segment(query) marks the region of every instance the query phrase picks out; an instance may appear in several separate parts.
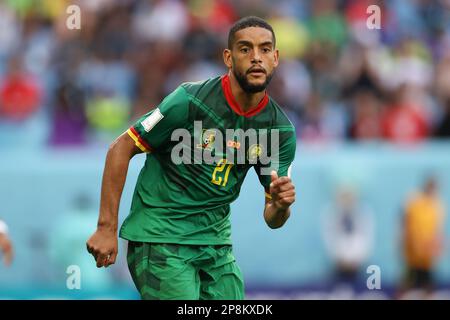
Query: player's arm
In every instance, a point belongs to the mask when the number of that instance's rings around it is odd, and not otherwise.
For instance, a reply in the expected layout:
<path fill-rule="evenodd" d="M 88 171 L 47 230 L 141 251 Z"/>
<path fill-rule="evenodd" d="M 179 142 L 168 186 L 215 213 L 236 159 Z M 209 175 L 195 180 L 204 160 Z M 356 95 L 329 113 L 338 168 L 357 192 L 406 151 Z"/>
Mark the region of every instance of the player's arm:
<path fill-rule="evenodd" d="M 118 241 L 117 237 L 118 221 L 118 214 L 121 195 L 123 190 L 130 160 L 135 155 L 143 151 L 136 146 L 135 142 L 128 133 L 124 133 L 111 144 L 107 153 L 102 182 L 99 218 L 96 232 L 91 236 L 87 242 L 87 249 L 94 257 L 98 267 L 109 266 L 115 262 L 118 251 Z"/>
<path fill-rule="evenodd" d="M 288 219 L 290 215 L 290 207 L 295 201 L 295 188 L 290 178 L 286 176 L 279 177 L 275 171 L 272 171 L 271 176 L 271 183 L 268 192 L 266 191 L 265 201 L 264 218 L 268 226 L 273 229 L 282 227 Z"/>
<path fill-rule="evenodd" d="M 117 255 L 117 244 L 118 214 L 120 198 L 123 190 L 130 160 L 135 154 L 143 152 L 155 152 L 169 141 L 174 129 L 181 128 L 185 125 L 188 118 L 189 100 L 184 88 L 180 86 L 161 102 L 159 106 L 141 117 L 128 131 L 120 136 L 110 147 L 107 156 L 103 175 L 100 206 L 100 212 L 97 230 L 87 242 L 88 251 L 93 255 L 97 263 L 97 267 L 108 266 L 114 263 Z"/>

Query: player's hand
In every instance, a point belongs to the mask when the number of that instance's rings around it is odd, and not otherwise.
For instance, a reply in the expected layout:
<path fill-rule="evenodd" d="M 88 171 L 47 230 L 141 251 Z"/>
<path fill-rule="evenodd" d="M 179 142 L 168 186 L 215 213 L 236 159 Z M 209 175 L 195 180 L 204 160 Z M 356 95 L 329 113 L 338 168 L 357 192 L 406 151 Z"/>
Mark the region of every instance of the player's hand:
<path fill-rule="evenodd" d="M 270 193 L 272 198 L 272 203 L 277 209 L 281 210 L 285 210 L 289 208 L 295 201 L 295 188 L 290 178 L 286 176 L 282 177 L 278 177 L 277 172 L 272 170 L 271 175 Z"/>
<path fill-rule="evenodd" d="M 115 263 L 118 251 L 118 241 L 116 232 L 101 228 L 98 228 L 96 232 L 90 237 L 86 244 L 88 252 L 93 255 L 94 259 L 96 260 L 96 264 L 98 268 L 105 267 Z"/>

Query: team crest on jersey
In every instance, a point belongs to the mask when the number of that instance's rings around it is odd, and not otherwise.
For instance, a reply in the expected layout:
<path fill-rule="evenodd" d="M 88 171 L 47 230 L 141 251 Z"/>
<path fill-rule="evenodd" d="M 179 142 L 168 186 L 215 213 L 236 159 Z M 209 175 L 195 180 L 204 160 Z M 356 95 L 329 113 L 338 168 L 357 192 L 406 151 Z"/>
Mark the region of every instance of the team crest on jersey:
<path fill-rule="evenodd" d="M 249 161 L 255 161 L 262 155 L 264 150 L 262 145 L 260 144 L 254 144 L 248 148 L 248 155 L 247 157 Z"/>
<path fill-rule="evenodd" d="M 199 148 L 207 150 L 212 150 L 214 147 L 214 145 L 216 137 L 216 130 L 214 129 L 203 129 L 203 130 L 200 141 L 201 141 L 201 144 L 197 144 L 197 148 Z"/>

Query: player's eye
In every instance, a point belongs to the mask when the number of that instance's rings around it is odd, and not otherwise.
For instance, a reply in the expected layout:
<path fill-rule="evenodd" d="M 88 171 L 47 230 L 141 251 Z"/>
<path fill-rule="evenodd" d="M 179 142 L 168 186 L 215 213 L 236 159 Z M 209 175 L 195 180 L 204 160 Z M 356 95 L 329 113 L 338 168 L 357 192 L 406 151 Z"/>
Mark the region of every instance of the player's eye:
<path fill-rule="evenodd" d="M 248 53 L 249 52 L 249 48 L 245 47 L 244 47 L 240 49 L 240 52 L 244 53 Z"/>
<path fill-rule="evenodd" d="M 264 48 L 261 50 L 265 53 L 267 53 L 271 52 L 271 49 L 267 47 L 265 48 Z"/>

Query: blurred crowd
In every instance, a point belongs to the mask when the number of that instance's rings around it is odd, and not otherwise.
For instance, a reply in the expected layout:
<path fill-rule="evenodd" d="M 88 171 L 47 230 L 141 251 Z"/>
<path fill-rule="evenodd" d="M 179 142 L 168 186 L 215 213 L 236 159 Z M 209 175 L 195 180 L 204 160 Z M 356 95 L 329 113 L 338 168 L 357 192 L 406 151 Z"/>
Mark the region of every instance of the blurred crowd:
<path fill-rule="evenodd" d="M 183 81 L 196 81 L 226 73 L 222 57 L 230 25 L 242 16 L 256 15 L 267 19 L 275 29 L 281 62 L 268 92 L 285 110 L 296 127 L 298 136 L 303 142 L 324 143 L 348 140 L 369 141 L 385 140 L 400 143 L 414 143 L 434 138 L 450 138 L 450 0 L 394 0 L 390 1 L 366 0 L 278 0 L 72 0 L 1 0 L 0 5 L 0 138 L 0 144 L 17 144 L 16 136 L 26 136 L 27 143 L 35 142 L 49 146 L 83 145 L 108 142 L 140 116 L 153 108 L 170 92 Z M 369 29 L 366 23 L 371 14 L 366 11 L 371 4 L 381 8 L 381 29 Z M 75 3 L 81 10 L 81 29 L 68 29 L 66 22 L 73 12 L 66 9 Z"/>

